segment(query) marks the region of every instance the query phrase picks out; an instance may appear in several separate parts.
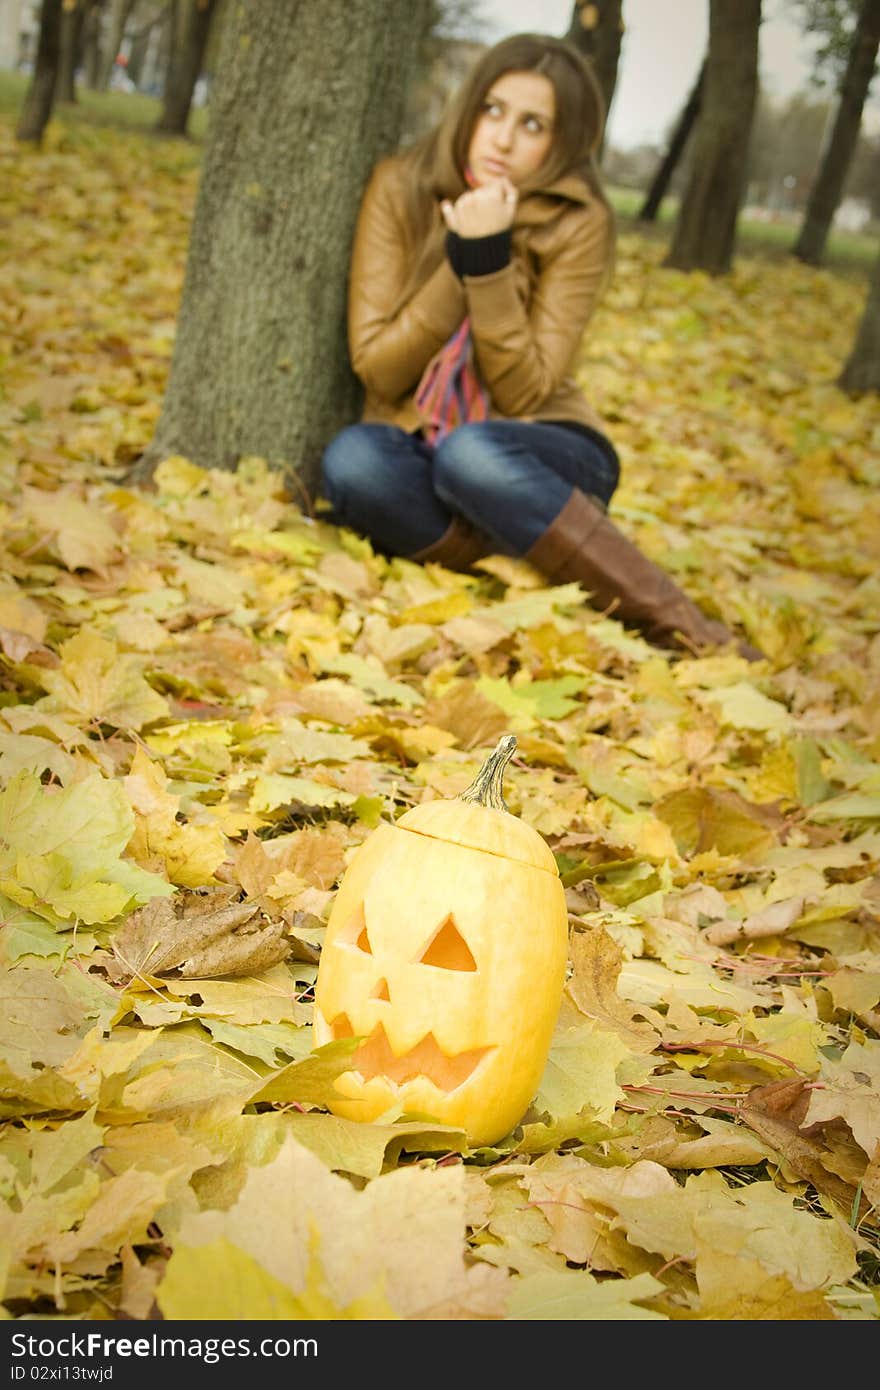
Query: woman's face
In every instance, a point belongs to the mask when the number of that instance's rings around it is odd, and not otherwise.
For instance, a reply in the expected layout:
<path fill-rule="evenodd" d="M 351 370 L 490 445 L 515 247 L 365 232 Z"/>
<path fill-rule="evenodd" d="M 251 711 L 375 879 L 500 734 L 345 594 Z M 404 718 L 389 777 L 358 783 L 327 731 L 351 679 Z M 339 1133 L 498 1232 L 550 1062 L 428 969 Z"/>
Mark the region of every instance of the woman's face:
<path fill-rule="evenodd" d="M 478 186 L 506 176 L 516 187 L 538 170 L 549 152 L 552 143 L 556 109 L 555 92 L 551 81 L 544 75 L 529 71 L 508 71 L 494 81 L 488 90 L 473 130 L 468 150 L 468 166 L 474 181 Z"/>

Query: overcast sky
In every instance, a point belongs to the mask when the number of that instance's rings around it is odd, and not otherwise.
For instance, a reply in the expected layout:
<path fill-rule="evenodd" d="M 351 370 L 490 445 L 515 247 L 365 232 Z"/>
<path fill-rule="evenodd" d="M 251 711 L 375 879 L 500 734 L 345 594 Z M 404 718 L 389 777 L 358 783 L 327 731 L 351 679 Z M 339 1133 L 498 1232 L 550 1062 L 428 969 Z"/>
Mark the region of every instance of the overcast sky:
<path fill-rule="evenodd" d="M 608 127 L 609 142 L 619 148 L 645 143 L 662 143 L 670 123 L 676 117 L 697 74 L 706 47 L 708 0 L 623 0 L 625 26 L 617 85 Z M 765 0 L 759 52 L 760 74 L 763 90 L 783 98 L 808 84 L 811 49 L 792 20 L 784 0 Z M 559 35 L 567 31 L 573 7 L 572 0 L 474 0 L 474 11 L 484 25 L 480 37 L 489 42 L 519 31 L 536 31 Z"/>

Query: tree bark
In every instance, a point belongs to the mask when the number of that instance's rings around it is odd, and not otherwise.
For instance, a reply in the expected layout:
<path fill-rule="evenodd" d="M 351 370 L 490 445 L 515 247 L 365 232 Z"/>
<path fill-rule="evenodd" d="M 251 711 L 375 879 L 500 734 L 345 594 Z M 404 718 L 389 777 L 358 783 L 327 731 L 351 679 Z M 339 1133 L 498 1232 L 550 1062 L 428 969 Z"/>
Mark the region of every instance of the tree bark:
<path fill-rule="evenodd" d="M 667 152 L 659 166 L 637 217 L 639 221 L 651 222 L 655 220 L 657 213 L 686 146 L 690 134 L 697 120 L 701 106 L 706 67 L 705 59 L 672 134 Z"/>
<path fill-rule="evenodd" d="M 60 55 L 62 11 L 62 0 L 43 0 L 37 49 L 34 70 L 15 132 L 18 141 L 40 144 L 54 104 Z"/>
<path fill-rule="evenodd" d="M 146 58 L 149 50 L 153 28 L 158 21 L 157 16 L 143 26 L 131 37 L 131 45 L 127 70 L 127 74 L 137 87 L 141 86 Z"/>
<path fill-rule="evenodd" d="M 83 62 L 86 85 L 94 91 L 100 84 L 102 65 L 101 42 L 101 19 L 104 0 L 93 0 L 85 16 L 83 35 Z"/>
<path fill-rule="evenodd" d="M 364 185 L 377 158 L 397 146 L 407 87 L 431 14 L 430 0 L 359 0 L 357 44 L 353 46 L 349 0 L 251 0 L 228 10 L 212 97 L 212 108 L 190 241 L 175 347 L 162 412 L 153 440 L 129 476 L 134 483 L 149 482 L 157 463 L 170 454 L 182 454 L 204 467 L 233 469 L 241 456 L 256 455 L 287 475 L 294 495 L 317 493 L 323 449 L 340 428 L 358 418 L 363 397 L 348 358 L 346 326 L 348 265 L 355 222 Z"/>
<path fill-rule="evenodd" d="M 164 90 L 162 112 L 155 128 L 160 132 L 182 136 L 186 134 L 194 90 L 201 71 L 212 21 L 216 10 L 216 0 L 189 0 L 182 43 L 172 41 L 169 64 Z"/>
<path fill-rule="evenodd" d="M 863 109 L 875 70 L 880 37 L 880 0 L 862 0 L 842 83 L 836 117 L 817 177 L 812 189 L 799 235 L 792 254 L 807 264 L 819 264 L 822 260 L 828 236 L 858 141 Z"/>
<path fill-rule="evenodd" d="M 871 277 L 866 304 L 851 354 L 840 376 L 838 384 L 845 390 L 853 394 L 880 393 L 880 252 L 877 253 Z"/>
<path fill-rule="evenodd" d="M 622 0 L 595 0 L 594 4 L 586 0 L 575 0 L 569 27 L 565 39 L 587 56 L 597 77 L 603 96 L 606 118 L 610 110 L 615 90 L 624 22 L 622 16 Z"/>
<path fill-rule="evenodd" d="M 75 75 L 81 51 L 84 21 L 89 0 L 73 0 L 72 4 L 63 4 L 61 24 L 59 62 L 56 95 L 56 100 L 64 102 L 77 102 Z"/>
<path fill-rule="evenodd" d="M 714 276 L 730 270 L 735 244 L 737 218 L 744 191 L 750 133 L 758 90 L 758 36 L 761 14 L 761 0 L 710 0 L 708 52 L 700 116 L 697 125 L 693 167 L 676 223 L 672 244 L 664 265 L 682 270 L 701 269 Z"/>
<path fill-rule="evenodd" d="M 107 44 L 103 57 L 100 80 L 100 87 L 105 90 L 109 87 L 114 67 L 122 42 L 126 26 L 134 4 L 134 0 L 111 0 L 110 23 Z"/>

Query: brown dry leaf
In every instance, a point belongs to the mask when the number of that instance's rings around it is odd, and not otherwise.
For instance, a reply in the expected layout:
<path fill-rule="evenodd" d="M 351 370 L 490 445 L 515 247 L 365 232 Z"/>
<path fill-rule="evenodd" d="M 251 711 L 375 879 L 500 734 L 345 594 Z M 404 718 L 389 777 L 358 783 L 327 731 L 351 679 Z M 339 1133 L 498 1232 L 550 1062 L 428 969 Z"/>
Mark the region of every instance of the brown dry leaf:
<path fill-rule="evenodd" d="M 253 975 L 287 958 L 290 948 L 283 922 L 262 924 L 259 903 L 230 902 L 228 891 L 221 889 L 203 896 L 182 894 L 173 899 L 155 899 L 130 917 L 113 938 L 112 951 L 121 969 L 116 972 L 121 979 L 150 978 L 177 971 L 184 977 L 238 976 Z"/>
<path fill-rule="evenodd" d="M 508 731 L 509 723 L 507 716 L 469 681 L 455 682 L 440 695 L 426 704 L 422 714 L 426 721 L 453 734 L 461 748 L 466 751 L 487 746 Z"/>
<path fill-rule="evenodd" d="M 654 806 L 654 813 L 670 827 L 680 852 L 692 856 L 715 848 L 720 854 L 734 856 L 746 860 L 756 855 L 760 856 L 775 844 L 775 837 L 760 808 L 749 805 L 739 794 L 708 788 L 689 788 L 669 793 Z"/>
<path fill-rule="evenodd" d="M 741 1120 L 763 1138 L 779 1156 L 792 1172 L 832 1199 L 848 1218 L 851 1214 L 857 1193 L 856 1187 L 842 1180 L 826 1167 L 824 1161 L 830 1152 L 816 1135 L 819 1128 L 805 1122 L 812 1092 L 804 1082 L 799 1079 L 772 1082 L 764 1086 L 753 1088 L 739 1108 Z M 869 1219 L 872 1202 L 862 1193 L 857 1210 L 860 1219 Z M 880 1225 L 880 1217 L 873 1223 Z"/>
<path fill-rule="evenodd" d="M 651 1053 L 657 1044 L 658 1036 L 650 1024 L 636 1021 L 639 1009 L 623 999 L 618 992 L 617 985 L 623 959 L 621 948 L 602 926 L 593 926 L 588 931 L 577 930 L 572 933 L 570 944 L 570 956 L 573 971 L 566 990 L 582 1013 L 598 1022 L 604 1029 L 617 1033 L 634 1053 Z"/>
<path fill-rule="evenodd" d="M 847 1123 L 856 1141 L 870 1158 L 876 1155 L 880 1141 L 880 1040 L 866 1039 L 863 1043 L 851 1042 L 839 1060 L 823 1059 L 820 1084 L 811 1091 L 806 1118 L 807 1125 L 839 1117 Z"/>
<path fill-rule="evenodd" d="M 234 872 L 247 896 L 264 902 L 271 901 L 271 888 L 285 871 L 296 876 L 306 884 L 324 890 L 332 888 L 345 868 L 345 844 L 342 829 L 306 829 L 265 842 L 250 831 L 245 841 L 234 853 Z"/>
<path fill-rule="evenodd" d="M 39 666 L 56 667 L 59 663 L 59 658 L 55 652 L 27 633 L 17 629 L 0 626 L 0 650 L 14 664 L 28 663 Z"/>

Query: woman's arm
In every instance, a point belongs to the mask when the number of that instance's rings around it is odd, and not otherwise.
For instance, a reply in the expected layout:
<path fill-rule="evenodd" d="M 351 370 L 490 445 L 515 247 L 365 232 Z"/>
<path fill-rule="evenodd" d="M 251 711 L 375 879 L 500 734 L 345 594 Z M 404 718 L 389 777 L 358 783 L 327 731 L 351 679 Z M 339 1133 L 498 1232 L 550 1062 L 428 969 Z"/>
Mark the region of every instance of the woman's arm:
<path fill-rule="evenodd" d="M 554 393 L 569 372 L 586 326 L 598 300 L 608 266 L 610 218 L 603 205 L 594 202 L 587 211 L 571 215 L 571 230 L 558 251 L 543 263 L 528 313 L 517 292 L 514 268 L 510 264 L 490 275 L 464 276 L 465 293 L 479 372 L 498 411 L 513 418 L 531 415 Z"/>
<path fill-rule="evenodd" d="M 464 288 L 445 258 L 432 275 L 399 310 L 395 312 L 411 268 L 407 259 L 397 176 L 389 161 L 383 161 L 373 173 L 362 200 L 354 240 L 350 277 L 348 317 L 349 348 L 353 369 L 370 392 L 385 400 L 395 401 L 416 385 L 431 358 L 442 347 L 464 318 L 466 310 Z"/>

